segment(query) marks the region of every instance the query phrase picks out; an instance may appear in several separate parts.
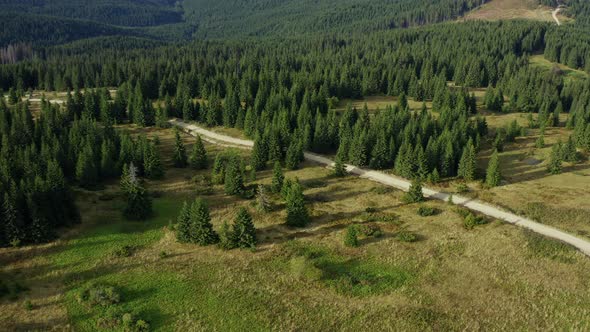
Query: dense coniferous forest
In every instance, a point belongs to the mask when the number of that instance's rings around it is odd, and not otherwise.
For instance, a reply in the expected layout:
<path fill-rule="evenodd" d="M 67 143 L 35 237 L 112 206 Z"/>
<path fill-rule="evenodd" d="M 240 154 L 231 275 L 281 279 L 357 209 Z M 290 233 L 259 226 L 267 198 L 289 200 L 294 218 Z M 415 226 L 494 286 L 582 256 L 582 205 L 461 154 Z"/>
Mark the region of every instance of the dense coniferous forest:
<path fill-rule="evenodd" d="M 184 4 L 186 20 L 197 25 L 195 36 L 211 38 L 245 36 L 289 35 L 316 32 L 365 32 L 398 28 L 435 23 L 452 20 L 487 1 L 485 0 L 403 0 L 395 1 L 343 0 L 313 1 L 309 0 L 299 1 L 254 0 L 238 1 L 186 0 Z"/>
<path fill-rule="evenodd" d="M 36 21 L 37 17 L 29 15 L 39 15 L 77 19 L 101 22 L 107 24 L 123 26 L 150 26 L 164 24 L 176 23 L 182 20 L 182 13 L 175 5 L 176 1 L 166 0 L 78 0 L 74 1 L 68 0 L 1 0 L 0 6 L 5 13 L 16 13 L 25 14 L 30 17 L 30 21 Z"/>
<path fill-rule="evenodd" d="M 391 169 L 399 175 L 420 180 L 454 177 L 475 178 L 474 157 L 489 132 L 485 120 L 476 115 L 475 97 L 466 88 L 487 88 L 486 103 L 491 111 L 538 113 L 539 127 L 559 125 L 559 113 L 569 113 L 566 125 L 574 131 L 574 145 L 590 149 L 589 80 L 566 81 L 561 73 L 529 67 L 529 55 L 543 52 L 549 60 L 588 70 L 588 40 L 575 31 L 585 29 L 583 18 L 567 29 L 526 21 L 452 23 L 412 27 L 452 19 L 478 5 L 482 1 L 450 1 L 423 2 L 407 1 L 361 4 L 327 2 L 308 15 L 309 5 L 296 9 L 296 2 L 263 1 L 210 3 L 206 1 L 185 1 L 185 8 L 206 8 L 201 12 L 188 12 L 186 19 L 195 23 L 197 36 L 271 35 L 263 38 L 200 40 L 184 43 L 156 41 L 142 31 L 88 22 L 62 18 L 73 17 L 100 21 L 108 2 L 93 2 L 93 15 L 72 11 L 65 5 L 30 2 L 31 12 L 50 16 L 29 16 L 35 24 L 29 27 L 15 15 L 4 21 L 2 41 L 5 45 L 19 40 L 42 41 L 16 58 L 15 46 L 6 47 L 2 57 L 11 60 L 0 66 L 0 89 L 8 92 L 8 102 L 2 100 L 0 124 L 3 161 L 0 179 L 0 195 L 3 203 L 1 244 L 40 242 L 52 239 L 57 229 L 80 220 L 72 202 L 70 185 L 91 189 L 99 187 L 103 180 L 119 176 L 132 163 L 141 177 L 156 178 L 163 176 L 160 158 L 152 143 L 145 136 L 134 139 L 114 129 L 113 124 L 130 122 L 142 126 L 164 125 L 170 116 L 207 125 L 239 128 L 256 142 L 253 154 L 253 167 L 263 170 L 269 162 L 283 161 L 288 168 L 297 168 L 305 150 L 336 154 L 339 161 L 377 169 Z M 117 5 L 142 6 L 143 10 L 130 15 L 118 10 L 132 27 L 176 22 L 172 3 L 128 1 Z M 398 96 L 398 103 L 375 112 L 347 107 L 345 111 L 334 111 L 334 101 L 373 95 Z M 31 90 L 71 91 L 63 108 L 43 101 L 41 113 L 33 117 L 26 103 L 19 101 Z M 516 124 L 496 131 L 496 149 L 520 134 Z M 410 111 L 407 102 L 408 96 L 419 102 L 432 101 L 432 110 Z M 571 11 L 584 18 L 584 5 L 571 2 Z M 229 10 L 227 5 L 235 9 L 225 22 L 214 17 Z M 236 35 L 232 21 L 249 27 Z M 263 19 L 265 14 L 282 19 L 281 24 Z M 303 14 L 311 21 L 290 22 Z M 207 25 L 207 17 L 224 28 Z M 246 24 L 250 16 L 262 25 Z M 160 4 L 164 13 L 150 12 Z M 56 210 L 55 206 L 68 206 L 67 212 Z M 118 90 L 113 98 L 105 87 Z M 0 6 L 22 6 L 7 1 Z M 106 23 L 123 25 L 114 18 Z M 85 39 L 64 45 L 56 45 L 77 39 Z M 70 35 L 72 28 L 81 35 Z"/>

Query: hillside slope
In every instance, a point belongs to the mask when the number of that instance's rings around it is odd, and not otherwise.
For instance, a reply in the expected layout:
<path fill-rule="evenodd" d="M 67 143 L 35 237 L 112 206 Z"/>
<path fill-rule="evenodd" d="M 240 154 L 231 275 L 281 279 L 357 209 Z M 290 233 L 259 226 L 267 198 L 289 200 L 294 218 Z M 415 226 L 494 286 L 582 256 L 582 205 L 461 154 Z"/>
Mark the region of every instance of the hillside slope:
<path fill-rule="evenodd" d="M 396 0 L 392 1 L 380 0 L 327 0 L 323 1 L 309 0 L 230 0 L 226 1 L 202 0 L 185 0 L 183 5 L 187 21 L 198 26 L 195 37 L 215 38 L 240 36 L 283 35 L 319 32 L 364 32 L 428 24 L 454 19 L 481 5 L 486 0 Z"/>

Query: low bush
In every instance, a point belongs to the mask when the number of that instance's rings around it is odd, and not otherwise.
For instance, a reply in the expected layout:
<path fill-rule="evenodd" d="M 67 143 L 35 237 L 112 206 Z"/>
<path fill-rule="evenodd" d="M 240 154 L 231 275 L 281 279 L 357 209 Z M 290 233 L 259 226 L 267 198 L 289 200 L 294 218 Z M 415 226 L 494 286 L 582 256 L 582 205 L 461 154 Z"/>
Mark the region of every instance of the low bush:
<path fill-rule="evenodd" d="M 213 192 L 212 182 L 210 177 L 206 175 L 195 175 L 191 180 L 194 185 L 195 183 L 196 189 L 196 193 L 200 195 L 211 195 Z"/>
<path fill-rule="evenodd" d="M 418 236 L 412 232 L 406 230 L 402 230 L 396 234 L 395 239 L 401 242 L 406 242 L 408 243 L 415 242 L 418 240 Z"/>
<path fill-rule="evenodd" d="M 381 195 L 390 193 L 394 190 L 390 187 L 384 186 L 379 186 L 371 189 L 371 192 Z"/>
<path fill-rule="evenodd" d="M 359 246 L 358 233 L 357 227 L 354 225 L 349 225 L 347 228 L 346 233 L 344 238 L 344 242 L 345 246 L 350 247 L 357 247 Z"/>
<path fill-rule="evenodd" d="M 119 330 L 127 332 L 144 332 L 149 331 L 150 327 L 149 323 L 146 321 L 137 317 L 135 314 L 128 312 L 122 312 L 117 308 L 110 308 L 110 310 L 105 311 L 102 316 L 96 321 L 97 328 L 104 330 Z"/>
<path fill-rule="evenodd" d="M 137 248 L 134 246 L 129 245 L 125 245 L 118 248 L 113 251 L 113 256 L 120 258 L 123 257 L 129 257 L 133 255 Z"/>
<path fill-rule="evenodd" d="M 366 213 L 376 213 L 377 211 L 377 209 L 373 207 L 367 207 L 365 210 Z"/>
<path fill-rule="evenodd" d="M 464 221 L 464 227 L 467 229 L 472 229 L 476 226 L 478 225 L 482 225 L 487 223 L 487 221 L 484 217 L 480 216 L 477 216 L 470 212 L 465 216 Z"/>
<path fill-rule="evenodd" d="M 378 226 L 374 225 L 359 225 L 359 230 L 361 234 L 368 237 L 372 236 L 375 237 L 379 237 L 383 235 L 382 231 L 381 230 Z"/>
<path fill-rule="evenodd" d="M 469 187 L 464 183 L 460 183 L 456 185 L 456 188 L 455 188 L 458 193 L 464 193 L 469 192 Z"/>
<path fill-rule="evenodd" d="M 361 215 L 360 219 L 364 222 L 377 222 L 392 223 L 399 224 L 399 218 L 397 215 L 389 213 L 366 213 L 362 215 Z"/>
<path fill-rule="evenodd" d="M 423 217 L 432 216 L 438 214 L 438 210 L 434 208 L 425 206 L 420 206 L 417 211 L 417 213 L 418 215 Z"/>
<path fill-rule="evenodd" d="M 23 292 L 28 290 L 28 288 L 24 286 L 17 282 L 11 281 L 0 280 L 0 299 L 4 297 L 6 297 L 10 300 L 15 300 L 18 298 L 19 294 Z"/>
<path fill-rule="evenodd" d="M 92 307 L 97 306 L 101 306 L 106 307 L 120 302 L 120 295 L 114 287 L 105 285 L 99 285 L 91 285 L 80 292 L 78 296 L 78 300 L 80 303 L 84 303 Z"/>

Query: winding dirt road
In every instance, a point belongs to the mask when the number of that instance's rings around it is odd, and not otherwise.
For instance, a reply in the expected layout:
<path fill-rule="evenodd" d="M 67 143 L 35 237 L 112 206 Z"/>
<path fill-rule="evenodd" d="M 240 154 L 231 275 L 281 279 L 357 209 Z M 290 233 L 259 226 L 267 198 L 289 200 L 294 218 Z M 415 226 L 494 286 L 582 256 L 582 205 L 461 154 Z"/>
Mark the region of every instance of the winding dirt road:
<path fill-rule="evenodd" d="M 553 11 L 552 12 L 552 16 L 553 18 L 556 22 L 558 26 L 562 25 L 557 16 L 559 12 L 560 12 L 563 7 L 560 5 Z"/>
<path fill-rule="evenodd" d="M 453 204 L 462 206 L 476 212 L 525 228 L 542 235 L 559 240 L 576 248 L 586 255 L 590 257 L 590 242 L 549 226 L 544 225 L 534 221 L 503 210 L 499 208 L 477 200 L 455 195 L 452 195 L 452 199 Z M 187 133 L 193 136 L 200 135 L 202 139 L 211 143 L 231 147 L 236 147 L 246 149 L 251 149 L 254 145 L 253 141 L 235 138 L 210 131 L 194 124 L 189 124 L 177 119 L 172 119 L 169 123 L 180 128 Z M 377 171 L 364 169 L 347 164 L 346 168 L 348 172 L 381 184 L 393 187 L 407 192 L 411 184 L 408 180 Z M 334 162 L 330 159 L 317 154 L 305 152 L 305 159 L 330 167 L 334 167 Z M 449 202 L 450 194 L 426 188 L 423 188 L 424 195 L 432 199 L 436 199 Z"/>

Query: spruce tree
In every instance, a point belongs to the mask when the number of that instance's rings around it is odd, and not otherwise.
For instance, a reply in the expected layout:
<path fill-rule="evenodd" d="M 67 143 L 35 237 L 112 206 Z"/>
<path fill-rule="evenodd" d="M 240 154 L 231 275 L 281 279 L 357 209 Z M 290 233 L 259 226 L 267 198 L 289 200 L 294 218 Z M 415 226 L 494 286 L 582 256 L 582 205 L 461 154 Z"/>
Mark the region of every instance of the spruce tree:
<path fill-rule="evenodd" d="M 547 168 L 549 173 L 554 174 L 552 175 L 560 174 L 562 171 L 562 162 L 563 162 L 562 158 L 561 143 L 558 143 L 553 145 L 550 157 L 550 161 Z"/>
<path fill-rule="evenodd" d="M 27 208 L 30 214 L 31 219 L 31 223 L 29 227 L 28 232 L 29 241 L 33 243 L 43 243 L 50 240 L 54 237 L 53 233 L 45 214 L 41 206 L 41 202 L 34 198 L 35 194 L 29 194 L 27 198 Z"/>
<path fill-rule="evenodd" d="M 271 205 L 267 194 L 264 185 L 260 184 L 259 184 L 257 188 L 257 194 L 256 201 L 257 209 L 261 212 L 265 213 L 270 211 L 271 209 Z"/>
<path fill-rule="evenodd" d="M 160 128 L 167 128 L 168 126 L 168 117 L 167 108 L 164 108 L 160 105 L 158 105 L 156 109 L 155 122 L 156 126 Z"/>
<path fill-rule="evenodd" d="M 225 156 L 221 153 L 218 153 L 214 161 L 212 169 L 212 180 L 213 184 L 223 184 L 225 180 L 226 166 L 226 160 Z"/>
<path fill-rule="evenodd" d="M 237 155 L 235 155 L 230 157 L 227 163 L 225 171 L 225 176 L 224 187 L 226 195 L 239 195 L 244 192 L 243 171 L 241 161 Z"/>
<path fill-rule="evenodd" d="M 337 156 L 335 160 L 333 175 L 337 177 L 343 177 L 347 175 L 346 167 L 339 156 Z"/>
<path fill-rule="evenodd" d="M 252 166 L 255 170 L 259 171 L 264 169 L 268 160 L 268 152 L 266 140 L 261 136 L 257 136 L 254 142 L 254 146 L 253 147 L 251 160 Z"/>
<path fill-rule="evenodd" d="M 388 165 L 387 154 L 388 156 L 388 143 L 384 135 L 379 135 L 371 153 L 370 167 L 374 169 L 385 169 Z"/>
<path fill-rule="evenodd" d="M 129 220 L 144 220 L 148 218 L 152 215 L 152 201 L 150 196 L 140 182 L 137 173 L 137 169 L 131 162 L 126 172 L 124 172 L 121 182 L 121 186 L 126 200 L 126 205 L 123 212 L 124 217 Z"/>
<path fill-rule="evenodd" d="M 496 149 L 492 155 L 488 164 L 486 175 L 486 184 L 491 187 L 495 187 L 499 185 L 501 180 L 501 173 L 500 168 L 498 151 Z"/>
<path fill-rule="evenodd" d="M 459 165 L 458 175 L 467 181 L 474 181 L 476 174 L 476 157 L 475 148 L 472 141 L 470 140 L 464 149 Z"/>
<path fill-rule="evenodd" d="M 303 158 L 303 152 L 302 143 L 297 139 L 293 139 L 288 148 L 285 161 L 286 167 L 291 170 L 298 169 L 301 162 Z"/>
<path fill-rule="evenodd" d="M 286 190 L 286 198 L 285 196 L 286 204 L 287 216 L 286 225 L 294 227 L 304 227 L 309 223 L 310 219 L 308 211 L 305 205 L 305 199 L 302 188 L 298 181 L 293 181 L 295 182 L 290 183 Z"/>
<path fill-rule="evenodd" d="M 198 198 L 192 205 L 190 211 L 190 242 L 203 246 L 217 243 L 220 239 L 213 229 L 211 222 L 210 214 L 208 204 L 203 200 Z"/>
<path fill-rule="evenodd" d="M 191 153 L 189 157 L 189 162 L 190 166 L 194 169 L 206 169 L 208 161 L 207 160 L 207 153 L 200 136 L 197 135 L 195 143 L 193 146 Z"/>
<path fill-rule="evenodd" d="M 403 201 L 408 204 L 421 202 L 425 200 L 424 199 L 422 188 L 422 184 L 420 180 L 419 179 L 415 179 L 411 184 L 409 190 L 403 197 Z"/>
<path fill-rule="evenodd" d="M 154 144 L 148 142 L 146 145 L 144 155 L 143 154 L 144 173 L 145 177 L 149 179 L 161 179 L 164 175 L 164 169 L 161 161 L 160 156 Z"/>
<path fill-rule="evenodd" d="M 234 222 L 232 229 L 232 240 L 234 247 L 241 248 L 254 248 L 257 243 L 256 230 L 252 221 L 252 217 L 244 207 L 241 207 L 238 211 L 237 215 Z"/>
<path fill-rule="evenodd" d="M 101 152 L 100 171 L 103 178 L 109 178 L 117 174 L 116 163 L 114 153 L 114 147 L 112 143 L 108 140 L 104 140 L 101 147 Z"/>
<path fill-rule="evenodd" d="M 178 129 L 175 129 L 175 142 L 174 146 L 173 159 L 174 167 L 179 168 L 183 168 L 187 166 L 187 159 L 186 150 L 183 142 L 181 138 L 180 133 Z"/>
<path fill-rule="evenodd" d="M 188 204 L 184 202 L 179 214 L 177 218 L 176 232 L 177 240 L 182 243 L 191 243 L 191 210 Z"/>
<path fill-rule="evenodd" d="M 87 144 L 82 151 L 78 157 L 76 165 L 76 178 L 81 186 L 88 189 L 93 188 L 97 184 L 98 178 L 98 173 L 95 161 L 93 150 L 90 146 L 90 144 Z"/>
<path fill-rule="evenodd" d="M 284 177 L 282 169 L 280 162 L 276 161 L 274 165 L 273 172 L 273 176 L 271 186 L 271 191 L 274 193 L 278 193 L 281 191 L 283 184 L 284 181 Z"/>
<path fill-rule="evenodd" d="M 440 176 L 437 168 L 433 168 L 435 169 L 429 174 L 428 181 L 431 183 L 435 184 L 439 182 L 440 180 Z"/>
<path fill-rule="evenodd" d="M 220 229 L 219 234 L 219 242 L 218 244 L 221 249 L 228 250 L 234 249 L 235 247 L 233 236 L 233 233 L 230 226 L 227 221 L 224 221 Z"/>
<path fill-rule="evenodd" d="M 7 192 L 4 196 L 3 206 L 2 210 L 4 218 L 4 229 L 6 241 L 13 246 L 18 246 L 24 242 L 25 238 L 25 231 L 22 219 L 16 207 L 16 203 L 13 197 L 12 198 Z"/>
<path fill-rule="evenodd" d="M 563 159 L 567 162 L 572 163 L 574 163 L 578 162 L 578 156 L 575 142 L 574 141 L 573 136 L 569 136 L 567 143 L 563 146 Z"/>

